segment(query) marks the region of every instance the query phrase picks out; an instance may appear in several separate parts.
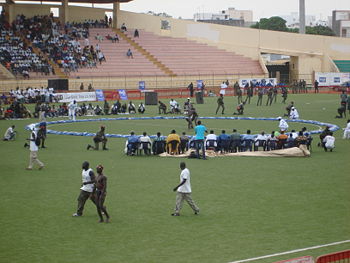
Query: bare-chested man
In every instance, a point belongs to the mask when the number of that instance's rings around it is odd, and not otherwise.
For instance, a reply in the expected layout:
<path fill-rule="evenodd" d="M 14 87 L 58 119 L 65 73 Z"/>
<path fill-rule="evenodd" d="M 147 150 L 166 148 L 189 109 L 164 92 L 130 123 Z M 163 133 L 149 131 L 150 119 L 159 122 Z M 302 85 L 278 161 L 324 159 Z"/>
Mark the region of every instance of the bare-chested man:
<path fill-rule="evenodd" d="M 96 182 L 95 180 L 96 190 L 96 205 L 98 214 L 100 218 L 99 222 L 101 223 L 104 222 L 108 223 L 110 218 L 105 206 L 104 207 L 104 202 L 106 197 L 107 191 L 106 193 L 107 185 L 107 178 L 103 173 L 103 166 L 99 164 L 96 168 L 97 173 Z M 103 212 L 106 217 L 106 220 L 104 221 L 102 213 Z"/>

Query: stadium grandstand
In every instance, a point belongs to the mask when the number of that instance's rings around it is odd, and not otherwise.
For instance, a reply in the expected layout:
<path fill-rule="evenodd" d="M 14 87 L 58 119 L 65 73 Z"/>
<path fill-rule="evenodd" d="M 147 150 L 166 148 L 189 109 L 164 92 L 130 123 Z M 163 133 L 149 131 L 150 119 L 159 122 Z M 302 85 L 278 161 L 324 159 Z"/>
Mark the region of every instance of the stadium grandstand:
<path fill-rule="evenodd" d="M 120 3 L 131 1 L 93 0 L 63 0 L 61 5 L 47 4 L 54 1 L 32 4 L 9 0 L 2 4 L 0 47 L 0 65 L 1 90 L 5 91 L 18 87 L 24 88 L 28 86 L 47 86 L 48 79 L 68 79 L 69 90 L 77 90 L 81 83 L 94 83 L 94 88 L 109 89 L 121 88 L 126 89 L 136 89 L 139 81 L 145 81 L 148 88 L 183 88 L 199 79 L 204 81 L 207 87 L 216 88 L 226 79 L 232 83 L 242 78 L 258 78 L 275 77 L 279 80 L 279 74 L 267 68 L 261 54 L 280 54 L 290 56 L 287 78 L 289 82 L 304 78 L 310 86 L 314 82 L 315 72 L 344 72 L 350 59 L 348 40 L 335 37 L 315 36 L 209 24 L 128 12 L 120 10 Z M 106 3 L 113 4 L 113 9 L 98 8 L 68 5 L 68 2 L 77 3 Z M 53 13 L 53 9 L 59 9 L 57 18 Z M 125 24 L 125 30 L 120 28 Z M 112 14 L 109 19 L 107 13 Z"/>

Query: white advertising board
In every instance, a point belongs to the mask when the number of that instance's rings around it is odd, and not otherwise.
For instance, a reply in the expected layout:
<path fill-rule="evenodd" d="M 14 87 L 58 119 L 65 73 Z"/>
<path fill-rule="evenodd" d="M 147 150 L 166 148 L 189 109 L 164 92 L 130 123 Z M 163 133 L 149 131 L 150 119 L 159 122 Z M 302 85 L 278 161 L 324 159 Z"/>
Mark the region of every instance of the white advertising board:
<path fill-rule="evenodd" d="M 89 101 L 95 101 L 97 100 L 95 92 L 80 92 L 78 93 L 56 93 L 55 96 L 59 102 L 70 102 L 74 100 L 78 102 Z"/>

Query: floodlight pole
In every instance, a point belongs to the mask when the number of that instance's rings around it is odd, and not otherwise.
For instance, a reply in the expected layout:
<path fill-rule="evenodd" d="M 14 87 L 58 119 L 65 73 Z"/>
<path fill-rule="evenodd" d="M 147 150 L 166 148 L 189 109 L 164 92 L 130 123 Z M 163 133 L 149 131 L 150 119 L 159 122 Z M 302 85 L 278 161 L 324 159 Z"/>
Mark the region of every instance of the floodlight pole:
<path fill-rule="evenodd" d="M 299 33 L 301 34 L 305 34 L 305 0 L 299 0 Z"/>

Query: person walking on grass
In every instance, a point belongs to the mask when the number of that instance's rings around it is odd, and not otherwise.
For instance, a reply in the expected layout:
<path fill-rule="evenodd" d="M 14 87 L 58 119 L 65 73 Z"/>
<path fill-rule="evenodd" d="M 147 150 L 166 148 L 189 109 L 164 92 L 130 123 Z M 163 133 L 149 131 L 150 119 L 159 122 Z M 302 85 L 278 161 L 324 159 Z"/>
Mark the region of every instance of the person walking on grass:
<path fill-rule="evenodd" d="M 30 139 L 26 139 L 30 141 L 29 145 L 30 153 L 30 157 L 29 166 L 25 169 L 28 170 L 32 170 L 34 162 L 36 162 L 39 166 L 39 170 L 42 170 L 40 169 L 44 168 L 44 164 L 38 159 L 38 151 L 40 144 L 40 137 L 39 139 L 35 130 L 35 126 L 33 125 L 31 129 L 31 132 Z M 25 145 L 27 145 L 26 143 Z"/>
<path fill-rule="evenodd" d="M 177 192 L 176 197 L 176 204 L 175 208 L 174 213 L 170 214 L 173 216 L 180 216 L 180 211 L 182 207 L 184 199 L 186 201 L 193 210 L 195 215 L 199 215 L 199 209 L 198 207 L 193 200 L 191 196 L 192 189 L 191 188 L 190 176 L 190 172 L 188 168 L 186 168 L 186 166 L 185 162 L 181 162 L 180 165 L 181 172 L 180 177 L 180 184 L 176 186 L 172 191 Z"/>
<path fill-rule="evenodd" d="M 96 168 L 97 175 L 95 184 L 96 186 L 96 195 L 95 193 L 96 198 L 95 203 L 96 201 L 97 212 L 100 218 L 99 223 L 103 223 L 104 222 L 109 223 L 110 216 L 109 215 L 104 204 L 107 192 L 107 178 L 103 173 L 103 166 L 99 164 Z M 103 219 L 103 213 L 106 217 L 106 220 Z"/>
<path fill-rule="evenodd" d="M 95 185 L 94 187 L 95 180 L 95 176 L 93 170 L 89 167 L 89 163 L 90 162 L 84 161 L 82 165 L 82 185 L 80 193 L 78 199 L 78 205 L 77 212 L 73 214 L 73 217 L 78 217 L 83 215 L 84 205 L 88 198 L 90 198 L 92 202 L 96 205 L 95 196 Z"/>
<path fill-rule="evenodd" d="M 225 107 L 224 104 L 223 98 L 223 94 L 220 94 L 219 98 L 217 100 L 217 106 L 218 104 L 216 111 L 216 115 L 221 107 L 222 109 L 222 114 L 224 114 Z"/>

